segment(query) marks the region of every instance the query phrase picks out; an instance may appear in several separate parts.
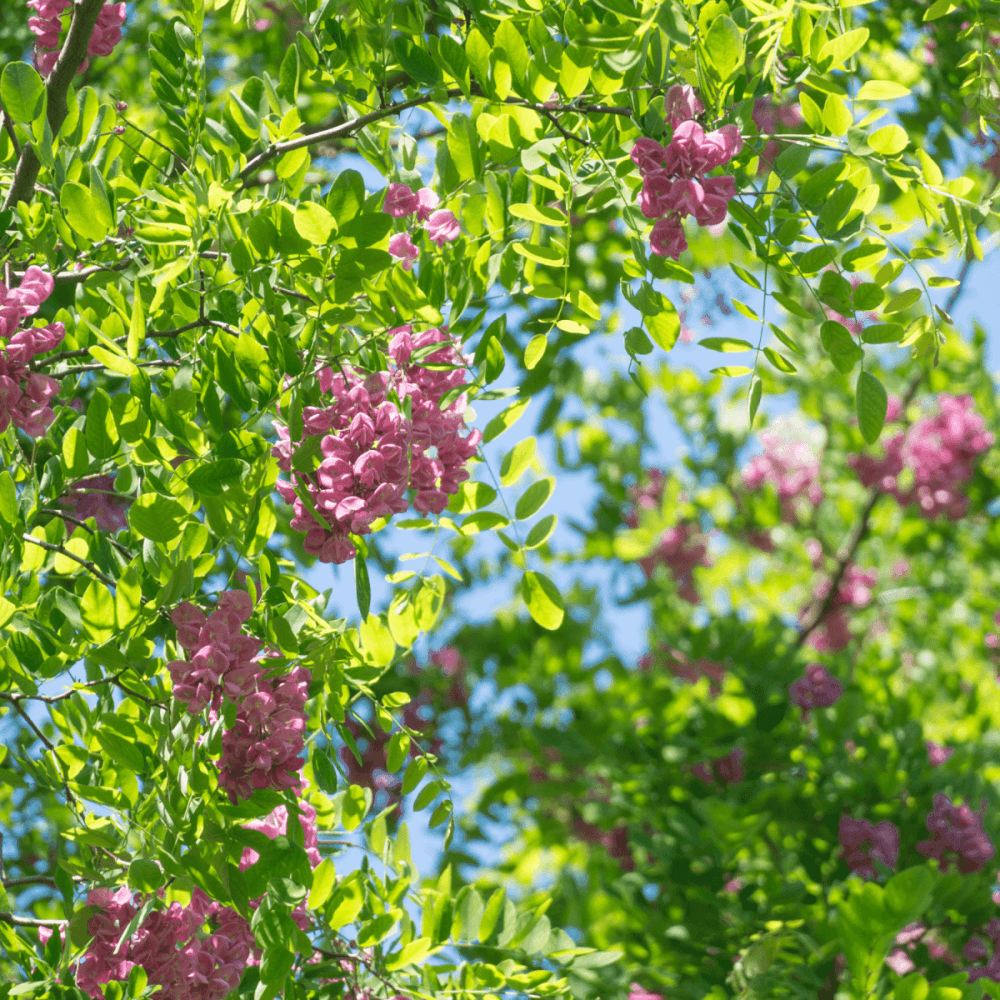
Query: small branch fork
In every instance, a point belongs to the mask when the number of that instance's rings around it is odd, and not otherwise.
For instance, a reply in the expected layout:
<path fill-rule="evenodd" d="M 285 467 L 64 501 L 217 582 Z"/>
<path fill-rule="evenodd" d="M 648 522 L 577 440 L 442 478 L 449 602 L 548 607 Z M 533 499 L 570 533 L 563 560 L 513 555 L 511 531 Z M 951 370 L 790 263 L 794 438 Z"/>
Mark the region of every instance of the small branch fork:
<path fill-rule="evenodd" d="M 838 553 L 836 568 L 830 577 L 829 588 L 825 597 L 797 637 L 794 645 L 797 649 L 802 647 L 812 632 L 818 627 L 829 612 L 835 600 L 839 585 L 867 532 L 872 511 L 883 494 L 877 487 L 872 487 L 857 523 Z M 915 396 L 923 375 L 922 370 L 913 379 L 901 404 L 904 412 Z"/>

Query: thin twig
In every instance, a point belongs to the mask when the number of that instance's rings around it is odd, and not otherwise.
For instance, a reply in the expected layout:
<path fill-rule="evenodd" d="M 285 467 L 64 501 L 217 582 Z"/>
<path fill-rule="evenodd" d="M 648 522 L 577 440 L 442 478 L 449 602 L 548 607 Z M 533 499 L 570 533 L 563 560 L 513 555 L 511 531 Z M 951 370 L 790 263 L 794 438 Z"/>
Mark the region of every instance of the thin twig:
<path fill-rule="evenodd" d="M 46 550 L 58 553 L 78 563 L 111 588 L 117 588 L 116 582 L 104 574 L 92 561 L 84 559 L 67 550 L 60 545 L 42 541 L 29 534 L 23 533 L 22 539 Z"/>
<path fill-rule="evenodd" d="M 561 134 L 567 140 L 571 139 L 588 148 L 595 144 L 590 140 L 581 138 L 565 129 L 560 123 L 553 113 L 548 108 L 543 108 L 542 112 L 545 116 Z"/>
<path fill-rule="evenodd" d="M 0 102 L 0 118 L 2 118 L 3 128 L 8 134 L 11 141 L 17 158 L 20 158 L 21 152 L 21 148 L 16 136 L 13 121 Z"/>
<path fill-rule="evenodd" d="M 70 921 L 63 919 L 41 919 L 20 917 L 8 912 L 4 912 L 0 911 L 0 923 L 5 923 L 13 926 L 59 928 L 66 927 Z"/>
<path fill-rule="evenodd" d="M 107 265 L 100 264 L 77 271 L 67 271 L 57 272 L 51 275 L 55 285 L 73 285 L 83 283 L 90 278 L 98 274 L 118 272 L 127 269 L 134 261 L 130 258 Z M 24 277 L 24 272 L 14 271 L 13 276 L 19 279 Z"/>
<path fill-rule="evenodd" d="M 63 520 L 83 528 L 92 535 L 98 534 L 86 522 L 68 514 L 64 511 L 50 508 L 42 508 L 40 512 L 53 515 Z M 108 538 L 108 542 L 117 548 L 120 553 L 131 560 L 132 552 L 116 540 L 112 538 Z M 71 490 L 67 492 L 76 492 L 85 493 L 94 491 L 81 490 L 77 491 Z"/>

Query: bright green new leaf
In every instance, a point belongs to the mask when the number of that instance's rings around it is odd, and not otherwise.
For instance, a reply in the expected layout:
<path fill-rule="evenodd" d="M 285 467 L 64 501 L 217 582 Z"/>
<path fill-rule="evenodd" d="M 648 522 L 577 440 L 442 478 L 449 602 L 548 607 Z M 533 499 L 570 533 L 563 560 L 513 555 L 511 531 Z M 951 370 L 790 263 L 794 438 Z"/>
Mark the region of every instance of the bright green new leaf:
<path fill-rule="evenodd" d="M 564 619 L 564 603 L 558 589 L 545 575 L 532 571 L 526 571 L 522 578 L 521 585 L 521 593 L 531 617 L 543 628 L 550 630 L 558 629 Z"/>

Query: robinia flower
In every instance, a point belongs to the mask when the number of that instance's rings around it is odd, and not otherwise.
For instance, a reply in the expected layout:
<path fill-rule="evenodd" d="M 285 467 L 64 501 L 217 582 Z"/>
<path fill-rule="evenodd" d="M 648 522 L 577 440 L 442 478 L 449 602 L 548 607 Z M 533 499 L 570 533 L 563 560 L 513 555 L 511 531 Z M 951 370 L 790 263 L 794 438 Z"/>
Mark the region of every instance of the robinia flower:
<path fill-rule="evenodd" d="M 401 259 L 402 265 L 405 270 L 411 270 L 413 263 L 419 256 L 419 251 L 413 243 L 409 233 L 400 233 L 391 237 L 389 243 L 389 254 Z"/>
<path fill-rule="evenodd" d="M 440 247 L 446 242 L 451 242 L 459 237 L 461 230 L 457 219 L 452 211 L 445 209 L 439 209 L 430 214 L 426 226 L 426 230 L 431 241 Z"/>
<path fill-rule="evenodd" d="M 900 839 L 899 829 L 889 821 L 882 821 L 875 825 L 868 821 L 842 816 L 839 825 L 839 837 L 844 859 L 850 869 L 864 878 L 875 878 L 877 873 L 873 862 L 877 860 L 887 868 L 895 869 L 898 862 Z"/>
<path fill-rule="evenodd" d="M 839 680 L 831 676 L 825 667 L 817 663 L 807 665 L 804 675 L 790 685 L 789 691 L 792 703 L 803 709 L 803 720 L 807 719 L 811 710 L 815 708 L 831 706 L 842 697 L 843 687 Z"/>

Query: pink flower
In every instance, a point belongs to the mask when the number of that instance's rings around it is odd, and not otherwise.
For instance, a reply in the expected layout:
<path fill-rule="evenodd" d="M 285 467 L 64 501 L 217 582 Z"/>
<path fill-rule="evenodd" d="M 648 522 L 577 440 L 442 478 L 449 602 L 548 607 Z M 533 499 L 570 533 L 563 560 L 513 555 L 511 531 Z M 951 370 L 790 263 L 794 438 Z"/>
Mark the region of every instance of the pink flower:
<path fill-rule="evenodd" d="M 955 748 L 951 747 L 944 747 L 930 741 L 925 743 L 929 765 L 935 768 L 946 762 L 955 753 Z"/>
<path fill-rule="evenodd" d="M 628 995 L 628 1000 L 663 1000 L 662 995 L 650 992 L 637 983 L 632 983 Z"/>
<path fill-rule="evenodd" d="M 895 869 L 898 861 L 899 847 L 899 830 L 892 822 L 882 821 L 876 826 L 866 820 L 860 820 L 842 815 L 839 825 L 839 836 L 843 856 L 849 868 L 864 878 L 876 878 L 876 871 L 873 861 L 877 860 L 887 868 Z"/>
<path fill-rule="evenodd" d="M 420 206 L 419 196 L 406 185 L 401 183 L 392 183 L 387 186 L 383 207 L 383 211 L 396 218 L 401 218 L 412 214 L 417 211 Z"/>
<path fill-rule="evenodd" d="M 913 971 L 916 967 L 914 963 L 903 949 L 895 949 L 884 961 L 896 975 L 904 976 Z"/>
<path fill-rule="evenodd" d="M 390 238 L 389 245 L 389 251 L 391 255 L 402 259 L 402 265 L 405 270 L 411 270 L 413 262 L 419 257 L 419 251 L 413 243 L 409 233 L 400 233 Z"/>
<path fill-rule="evenodd" d="M 430 218 L 431 214 L 440 204 L 440 200 L 437 194 L 431 189 L 426 187 L 420 189 L 417 193 L 418 204 L 416 210 L 417 217 L 418 221 L 425 222 Z"/>
<path fill-rule="evenodd" d="M 639 207 L 645 217 L 649 219 L 658 219 L 673 209 L 675 200 L 673 196 L 674 181 L 667 171 L 661 169 L 651 171 L 645 175 L 639 198 Z"/>
<path fill-rule="evenodd" d="M 654 224 L 650 239 L 650 249 L 654 254 L 678 260 L 681 254 L 687 247 L 683 226 L 678 216 L 672 216 L 664 219 L 660 219 Z"/>
<path fill-rule="evenodd" d="M 933 801 L 934 807 L 927 817 L 926 824 L 933 837 L 917 844 L 917 850 L 929 858 L 935 858 L 940 862 L 942 871 L 947 871 L 956 860 L 959 872 L 966 874 L 980 871 L 995 854 L 995 849 L 982 827 L 982 819 L 985 803 L 979 813 L 974 813 L 967 805 L 955 806 L 951 800 L 942 793 L 936 793 Z"/>
<path fill-rule="evenodd" d="M 692 119 L 705 111 L 704 106 L 695 92 L 693 86 L 674 84 L 668 91 L 665 97 L 665 105 L 666 119 L 672 128 L 676 128 L 682 123 Z"/>
<path fill-rule="evenodd" d="M 658 142 L 650 138 L 638 138 L 635 143 L 629 155 L 643 176 L 654 171 L 662 169 L 666 153 L 664 147 Z"/>
<path fill-rule="evenodd" d="M 458 238 L 461 232 L 459 223 L 452 211 L 445 209 L 439 209 L 430 214 L 426 228 L 430 240 L 440 247 L 446 242 L 450 242 Z"/>
<path fill-rule="evenodd" d="M 825 667 L 817 663 L 807 665 L 804 675 L 790 685 L 789 692 L 792 703 L 803 709 L 803 720 L 807 719 L 811 709 L 831 706 L 842 697 L 843 689 L 840 681 L 830 676 Z"/>
<path fill-rule="evenodd" d="M 114 479 L 110 474 L 82 479 L 70 485 L 66 493 L 60 498 L 59 503 L 70 510 L 76 517 L 85 520 L 93 516 L 98 527 L 105 531 L 116 533 L 127 526 L 127 512 L 134 500 L 130 497 L 119 495 L 114 492 Z M 72 534 L 77 525 L 68 524 L 68 534 Z"/>
<path fill-rule="evenodd" d="M 801 502 L 806 501 L 813 507 L 821 502 L 824 493 L 820 484 L 820 462 L 815 448 L 805 439 L 791 435 L 782 428 L 786 425 L 779 425 L 775 428 L 761 431 L 758 438 L 764 449 L 762 453 L 753 457 L 743 469 L 741 475 L 744 487 L 751 492 L 760 490 L 767 484 L 771 485 L 778 497 L 782 512 L 782 519 L 789 523 L 797 523 Z M 817 548 L 820 543 L 811 540 Z"/>

